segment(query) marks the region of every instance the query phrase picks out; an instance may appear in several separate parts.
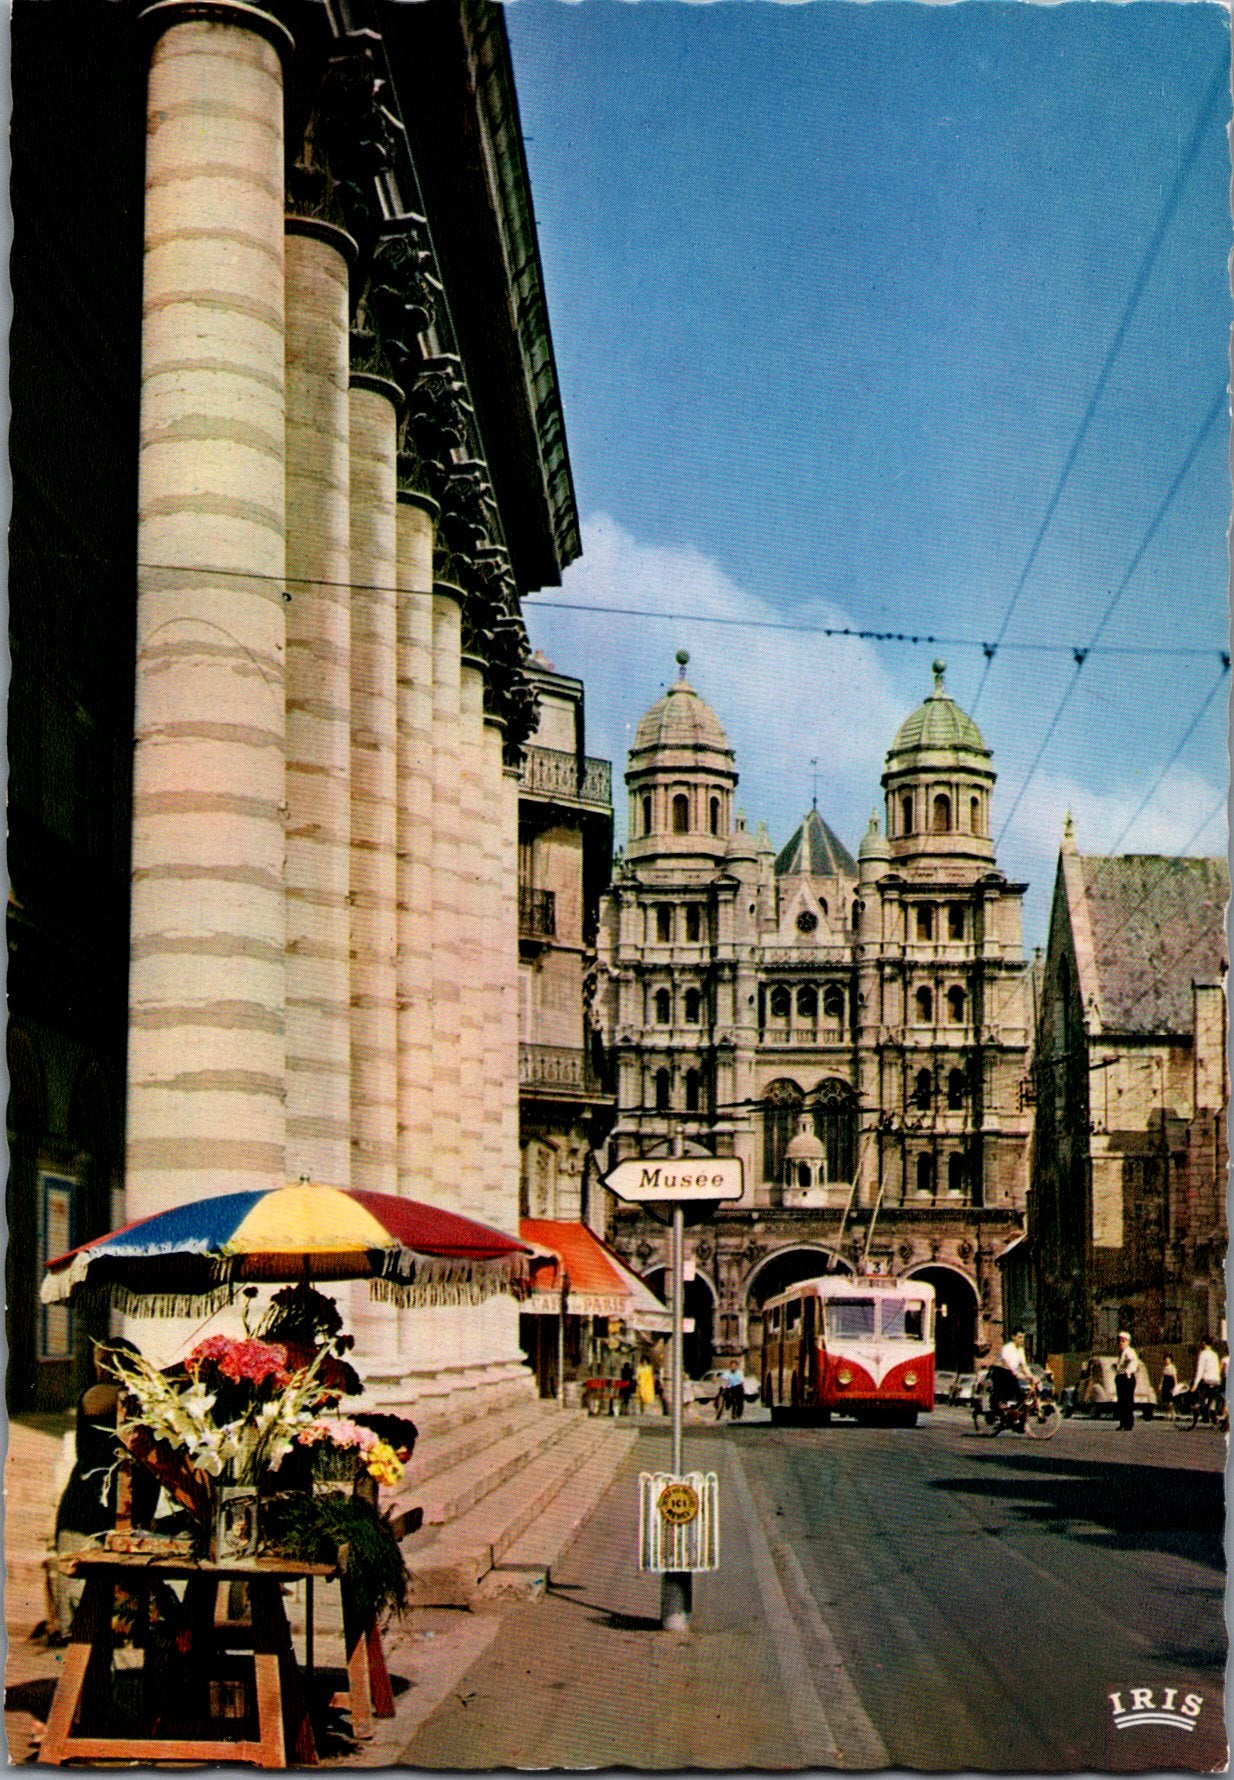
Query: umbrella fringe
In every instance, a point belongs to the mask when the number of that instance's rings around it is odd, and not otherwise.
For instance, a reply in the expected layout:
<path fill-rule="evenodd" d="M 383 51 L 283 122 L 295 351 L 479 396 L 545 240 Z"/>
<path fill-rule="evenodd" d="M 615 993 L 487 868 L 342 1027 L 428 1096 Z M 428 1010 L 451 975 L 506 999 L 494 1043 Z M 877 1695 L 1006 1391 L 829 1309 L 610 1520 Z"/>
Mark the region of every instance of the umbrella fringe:
<path fill-rule="evenodd" d="M 199 1318 L 227 1307 L 237 1297 L 235 1284 L 224 1284 L 205 1290 L 138 1292 L 119 1282 L 82 1286 L 73 1296 L 75 1308 L 111 1308 L 123 1315 L 154 1318 Z"/>

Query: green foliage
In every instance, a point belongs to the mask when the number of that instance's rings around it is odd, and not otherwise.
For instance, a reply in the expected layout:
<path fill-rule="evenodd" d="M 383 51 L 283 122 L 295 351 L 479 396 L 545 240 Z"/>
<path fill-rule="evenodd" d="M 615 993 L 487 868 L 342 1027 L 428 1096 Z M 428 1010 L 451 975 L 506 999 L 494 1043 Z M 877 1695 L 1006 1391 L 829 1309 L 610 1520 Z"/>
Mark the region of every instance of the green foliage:
<path fill-rule="evenodd" d="M 387 1519 L 370 1503 L 339 1491 L 317 1493 L 290 1493 L 265 1499 L 262 1508 L 263 1542 L 283 1555 L 308 1562 L 335 1563 L 341 1546 L 347 1545 L 347 1573 L 362 1613 L 373 1609 L 382 1616 L 403 1612 L 408 1604 L 408 1578 L 402 1555 Z"/>

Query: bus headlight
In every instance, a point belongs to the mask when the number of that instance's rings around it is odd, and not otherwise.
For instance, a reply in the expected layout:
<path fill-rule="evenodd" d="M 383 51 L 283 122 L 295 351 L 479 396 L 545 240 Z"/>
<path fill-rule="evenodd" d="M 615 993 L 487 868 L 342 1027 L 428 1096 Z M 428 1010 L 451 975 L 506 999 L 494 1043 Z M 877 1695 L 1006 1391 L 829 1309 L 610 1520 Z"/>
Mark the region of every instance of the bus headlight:
<path fill-rule="evenodd" d="M 917 1373 L 910 1371 L 904 1375 L 904 1381 L 905 1386 L 910 1388 L 916 1385 L 917 1381 Z"/>
<path fill-rule="evenodd" d="M 852 1381 L 852 1373 L 848 1370 L 842 1370 L 837 1374 L 838 1382 L 841 1386 L 848 1386 Z"/>

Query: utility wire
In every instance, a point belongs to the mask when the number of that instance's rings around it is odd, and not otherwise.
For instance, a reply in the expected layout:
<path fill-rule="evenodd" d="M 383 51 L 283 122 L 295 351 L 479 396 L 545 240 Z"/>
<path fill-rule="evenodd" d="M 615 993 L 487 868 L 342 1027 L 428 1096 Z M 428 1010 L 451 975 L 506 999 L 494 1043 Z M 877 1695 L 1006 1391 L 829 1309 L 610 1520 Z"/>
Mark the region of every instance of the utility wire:
<path fill-rule="evenodd" d="M 1123 842 L 1149 804 L 1172 767 L 1176 762 L 1212 703 L 1229 670 L 1228 657 L 1226 662 L 1174 750 L 1136 809 L 1110 847 L 1110 854 L 1117 854 Z"/>
<path fill-rule="evenodd" d="M 1217 69 L 1202 102 L 1194 130 L 1182 157 L 1155 228 L 1147 246 L 1115 332 L 1072 445 L 1062 467 L 993 644 L 987 646 L 985 664 L 970 710 L 975 715 L 996 652 L 1002 645 L 1009 623 L 1079 454 L 1155 262 L 1208 127 L 1211 115 L 1220 95 L 1228 91 L 1228 70 L 1223 66 Z"/>
<path fill-rule="evenodd" d="M 1224 387 L 1214 399 L 1189 449 L 1143 535 L 1118 586 L 1110 597 L 1086 648 L 1073 650 L 1077 669 L 1066 687 L 1028 772 L 1002 825 L 996 843 L 1000 844 L 1033 778 L 1060 719 L 1075 689 L 1084 666 L 1142 560 L 1192 466 L 1206 436 L 1220 414 L 1228 411 L 1228 396 Z"/>
<path fill-rule="evenodd" d="M 846 626 L 824 626 L 786 620 L 725 617 L 711 614 L 643 608 L 524 596 L 519 600 L 522 613 L 548 609 L 588 614 L 789 633 L 938 647 L 988 649 L 980 639 L 928 633 L 911 633 Z M 430 590 L 407 590 L 390 583 L 284 575 L 199 564 L 141 561 L 136 564 L 138 571 L 267 584 L 283 589 L 328 589 L 354 593 L 382 593 L 400 597 L 428 597 Z M 1101 646 L 1095 653 L 1123 657 L 1203 658 L 1224 653 L 1218 647 L 1128 644 Z M 11 554 L 44 561 L 70 561 L 96 568 L 117 567 L 117 561 L 94 553 L 38 550 L 16 538 L 10 542 Z M 1073 645 L 1018 640 L 1004 645 L 1005 649 L 1038 654 L 1075 654 Z"/>

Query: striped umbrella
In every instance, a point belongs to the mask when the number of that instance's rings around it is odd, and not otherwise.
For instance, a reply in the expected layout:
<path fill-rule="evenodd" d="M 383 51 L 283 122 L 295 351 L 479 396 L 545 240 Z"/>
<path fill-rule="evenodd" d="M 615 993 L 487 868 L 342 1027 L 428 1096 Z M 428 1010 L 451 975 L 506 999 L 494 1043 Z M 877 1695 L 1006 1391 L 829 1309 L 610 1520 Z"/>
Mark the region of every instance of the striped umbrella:
<path fill-rule="evenodd" d="M 41 1290 L 44 1303 L 98 1297 L 132 1315 L 184 1316 L 222 1307 L 245 1284 L 370 1279 L 372 1295 L 404 1305 L 470 1304 L 500 1292 L 518 1291 L 525 1279 L 528 1247 L 509 1235 L 443 1208 L 386 1194 L 301 1182 L 271 1189 L 224 1194 L 169 1208 L 92 1240 L 48 1262 Z"/>

